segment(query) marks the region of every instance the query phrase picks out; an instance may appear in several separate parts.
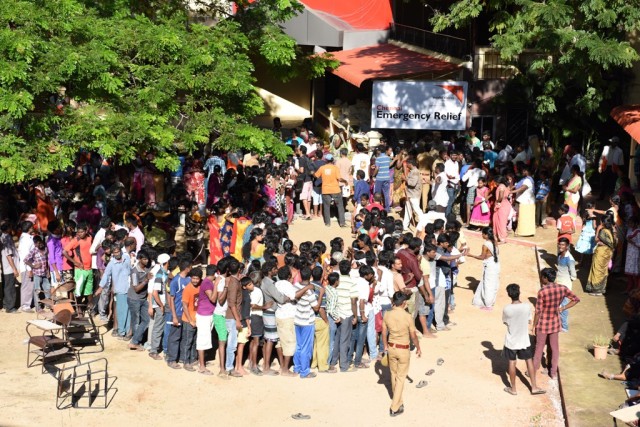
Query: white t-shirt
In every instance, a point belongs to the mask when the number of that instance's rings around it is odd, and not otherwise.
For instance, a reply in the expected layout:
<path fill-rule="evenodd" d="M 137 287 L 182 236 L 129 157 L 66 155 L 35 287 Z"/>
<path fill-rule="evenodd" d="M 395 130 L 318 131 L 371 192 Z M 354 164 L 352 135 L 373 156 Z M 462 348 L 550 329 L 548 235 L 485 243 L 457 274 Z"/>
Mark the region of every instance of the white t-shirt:
<path fill-rule="evenodd" d="M 371 311 L 372 307 L 371 303 L 368 302 L 370 290 L 370 286 L 369 282 L 365 279 L 360 276 L 356 281 L 356 288 L 358 293 L 357 312 L 361 317 L 360 306 L 361 301 L 364 301 L 365 305 L 364 312 L 365 312 L 365 316 L 369 316 L 369 312 Z"/>
<path fill-rule="evenodd" d="M 445 162 L 445 174 L 454 178 L 447 178 L 450 183 L 454 184 L 458 184 L 460 180 L 460 170 L 458 162 L 454 161 L 450 159 Z"/>
<path fill-rule="evenodd" d="M 423 231 L 427 224 L 434 223 L 436 219 L 441 219 L 446 222 L 446 216 L 444 212 L 439 212 L 432 210 L 420 215 L 418 223 L 416 226 L 416 230 Z"/>
<path fill-rule="evenodd" d="M 374 290 L 374 300 L 380 305 L 388 305 L 392 304 L 391 299 L 394 293 L 393 275 L 391 271 L 385 267 L 379 266 L 381 273 L 381 277 L 377 277 L 377 282 L 376 286 Z M 377 271 L 375 270 L 377 276 Z"/>
<path fill-rule="evenodd" d="M 352 164 L 354 172 L 352 173 L 355 178 L 358 170 L 363 170 L 365 175 L 365 180 L 368 180 L 369 178 L 370 159 L 367 153 L 358 153 L 353 156 L 352 160 Z"/>
<path fill-rule="evenodd" d="M 522 185 L 528 188 L 516 198 L 516 202 L 524 204 L 535 204 L 535 193 L 534 188 L 535 188 L 533 180 L 531 177 L 526 177 L 523 181 Z"/>
<path fill-rule="evenodd" d="M 264 305 L 264 297 L 263 293 L 260 288 L 256 286 L 253 291 L 251 291 L 250 295 L 250 299 L 251 305 L 256 305 L 260 306 Z M 250 315 L 254 315 L 261 316 L 263 315 L 263 310 L 251 308 Z"/>
<path fill-rule="evenodd" d="M 462 178 L 462 181 L 467 181 L 467 187 L 477 187 L 478 183 L 478 179 L 481 177 L 485 177 L 485 171 L 480 168 L 474 168 L 472 169 L 468 169 Z"/>
<path fill-rule="evenodd" d="M 436 176 L 441 178 L 439 184 L 436 183 L 432 188 L 432 197 L 436 202 L 438 206 L 447 206 L 449 197 L 447 191 L 447 185 L 448 179 L 446 175 L 446 171 L 441 173 Z"/>
<path fill-rule="evenodd" d="M 296 306 L 291 302 L 286 303 L 282 304 L 277 303 L 278 307 L 275 315 L 277 319 L 293 319 L 296 314 Z M 280 280 L 275 283 L 276 289 L 280 291 L 283 295 L 287 297 L 290 301 L 295 301 L 295 297 L 296 291 L 293 284 L 291 282 L 284 280 Z"/>
<path fill-rule="evenodd" d="M 216 304 L 215 308 L 214 309 L 214 315 L 226 316 L 226 312 L 228 307 L 228 303 L 225 299 L 225 303 L 221 305 L 222 304 Z M 218 295 L 224 291 L 225 283 L 225 277 L 221 277 L 221 279 L 218 283 L 217 288 Z"/>
<path fill-rule="evenodd" d="M 507 326 L 507 332 L 505 338 L 505 347 L 511 350 L 522 350 L 530 347 L 531 345 L 529 334 L 529 322 L 532 318 L 531 313 L 531 306 L 527 303 L 521 303 L 517 304 L 509 304 L 503 308 L 502 322 Z"/>

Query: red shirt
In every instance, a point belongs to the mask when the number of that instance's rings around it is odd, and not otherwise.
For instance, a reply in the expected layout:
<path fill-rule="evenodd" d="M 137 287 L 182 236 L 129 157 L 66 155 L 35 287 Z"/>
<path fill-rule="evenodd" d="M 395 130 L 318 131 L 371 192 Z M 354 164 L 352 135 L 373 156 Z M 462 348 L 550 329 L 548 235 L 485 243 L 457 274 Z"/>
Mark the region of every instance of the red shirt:
<path fill-rule="evenodd" d="M 538 292 L 536 306 L 536 313 L 538 316 L 538 321 L 535 332 L 548 334 L 560 332 L 561 328 L 560 316 L 558 310 L 559 307 L 565 297 L 572 301 L 580 302 L 580 300 L 574 293 L 565 286 L 555 283 L 548 283 Z"/>
<path fill-rule="evenodd" d="M 569 240 L 570 244 L 572 241 L 572 235 L 575 231 L 575 223 L 572 217 L 568 214 L 563 214 L 558 220 L 558 233 L 559 231 L 558 239 L 565 237 Z"/>
<path fill-rule="evenodd" d="M 407 249 L 402 249 L 395 255 L 402 260 L 402 268 L 401 272 L 407 288 L 416 287 L 422 277 L 422 272 L 419 265 L 419 262 L 416 256 L 411 250 Z M 413 273 L 413 277 L 408 282 L 406 279 L 409 275 L 409 273 Z"/>

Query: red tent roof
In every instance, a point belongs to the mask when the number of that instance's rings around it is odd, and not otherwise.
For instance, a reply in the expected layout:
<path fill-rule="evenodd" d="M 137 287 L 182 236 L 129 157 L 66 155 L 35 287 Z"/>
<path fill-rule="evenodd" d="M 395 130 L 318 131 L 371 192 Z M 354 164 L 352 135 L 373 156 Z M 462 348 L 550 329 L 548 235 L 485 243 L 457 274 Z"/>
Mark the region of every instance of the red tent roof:
<path fill-rule="evenodd" d="M 636 141 L 640 144 L 640 105 L 623 105 L 614 108 L 610 114 L 613 119 Z"/>
<path fill-rule="evenodd" d="M 393 20 L 390 0 L 301 0 L 302 3 L 311 9 L 327 13 L 341 19 L 355 29 L 367 29 L 384 30 L 388 29 Z"/>
<path fill-rule="evenodd" d="M 367 79 L 381 79 L 395 77 L 405 77 L 419 75 L 426 75 L 430 78 L 436 78 L 459 69 L 459 65 L 448 62 L 423 54 L 399 47 L 392 44 L 379 44 L 381 45 L 370 46 L 330 53 L 342 64 L 337 68 L 332 73 L 358 87 Z"/>

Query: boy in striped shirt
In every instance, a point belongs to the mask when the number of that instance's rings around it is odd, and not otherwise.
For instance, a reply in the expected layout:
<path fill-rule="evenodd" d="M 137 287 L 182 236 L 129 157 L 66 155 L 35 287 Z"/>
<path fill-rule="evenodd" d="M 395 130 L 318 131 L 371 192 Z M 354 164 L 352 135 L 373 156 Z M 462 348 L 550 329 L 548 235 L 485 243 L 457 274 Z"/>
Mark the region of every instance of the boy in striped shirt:
<path fill-rule="evenodd" d="M 313 354 L 313 350 L 315 330 L 315 314 L 319 309 L 318 301 L 315 293 L 313 284 L 310 283 L 311 275 L 311 268 L 305 267 L 300 270 L 301 281 L 294 284 L 297 299 L 296 310 L 294 320 L 296 340 L 296 348 L 293 359 L 295 372 L 299 373 L 301 378 L 312 378 L 316 377 L 316 373 L 310 371 L 310 365 Z"/>

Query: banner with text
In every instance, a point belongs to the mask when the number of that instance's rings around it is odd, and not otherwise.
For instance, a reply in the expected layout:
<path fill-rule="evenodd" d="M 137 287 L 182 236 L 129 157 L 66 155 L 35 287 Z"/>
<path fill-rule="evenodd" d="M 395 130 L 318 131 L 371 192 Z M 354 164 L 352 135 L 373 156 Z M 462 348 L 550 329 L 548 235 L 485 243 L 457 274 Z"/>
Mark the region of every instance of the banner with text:
<path fill-rule="evenodd" d="M 443 130 L 465 130 L 467 118 L 467 82 L 449 81 L 373 81 L 371 128 Z"/>

